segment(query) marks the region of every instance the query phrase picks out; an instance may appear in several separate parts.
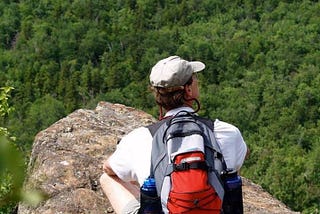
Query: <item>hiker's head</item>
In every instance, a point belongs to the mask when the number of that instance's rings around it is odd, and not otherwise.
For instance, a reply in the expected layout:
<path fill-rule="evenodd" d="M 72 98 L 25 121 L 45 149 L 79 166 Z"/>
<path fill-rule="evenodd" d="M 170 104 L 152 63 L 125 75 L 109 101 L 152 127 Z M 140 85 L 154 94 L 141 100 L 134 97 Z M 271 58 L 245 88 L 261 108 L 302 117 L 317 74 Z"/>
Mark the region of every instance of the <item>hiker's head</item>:
<path fill-rule="evenodd" d="M 204 69 L 206 64 L 198 61 L 190 61 L 190 62 L 180 58 L 179 56 L 171 56 L 162 60 L 161 60 L 152 68 L 150 76 L 150 82 L 153 90 L 155 94 L 156 101 L 159 106 L 164 108 L 168 110 L 186 105 L 191 106 L 194 100 L 196 102 L 199 96 L 198 84 L 197 80 L 196 73 Z"/>

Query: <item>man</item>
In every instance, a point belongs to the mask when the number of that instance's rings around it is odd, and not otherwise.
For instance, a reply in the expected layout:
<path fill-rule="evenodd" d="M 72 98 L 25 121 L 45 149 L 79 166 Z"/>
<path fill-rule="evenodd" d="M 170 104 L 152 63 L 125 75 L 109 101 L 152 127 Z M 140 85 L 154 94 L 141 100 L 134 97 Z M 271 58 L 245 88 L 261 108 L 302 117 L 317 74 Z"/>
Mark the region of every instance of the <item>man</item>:
<path fill-rule="evenodd" d="M 152 144 L 152 137 L 147 127 L 141 127 L 134 130 L 124 137 L 117 146 L 116 150 L 103 165 L 104 173 L 100 179 L 101 186 L 109 199 L 116 213 L 137 213 L 140 207 L 139 196 L 140 192 L 139 188 L 150 173 L 151 154 Z M 150 81 L 155 97 L 156 102 L 160 108 L 160 119 L 172 116 L 181 111 L 195 112 L 199 110 L 200 106 L 198 101 L 199 95 L 198 83 L 196 73 L 202 71 L 205 67 L 204 63 L 197 61 L 187 61 L 177 56 L 171 56 L 160 61 L 152 68 L 150 76 Z M 239 171 L 247 154 L 247 147 L 238 128 L 230 124 L 215 119 L 214 124 L 214 134 L 223 154 L 228 168 L 233 168 Z M 197 110 L 193 109 L 194 102 L 197 106 Z M 163 116 L 163 108 L 166 112 Z"/>

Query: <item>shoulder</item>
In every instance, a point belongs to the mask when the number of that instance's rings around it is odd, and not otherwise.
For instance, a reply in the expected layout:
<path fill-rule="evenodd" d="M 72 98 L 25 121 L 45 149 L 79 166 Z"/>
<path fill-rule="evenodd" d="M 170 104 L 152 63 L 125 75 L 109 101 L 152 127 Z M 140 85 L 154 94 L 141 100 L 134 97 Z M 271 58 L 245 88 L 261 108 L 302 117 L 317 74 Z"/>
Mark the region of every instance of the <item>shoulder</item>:
<path fill-rule="evenodd" d="M 150 133 L 147 127 L 141 127 L 134 129 L 130 132 L 129 132 L 127 136 L 132 135 L 143 135 L 148 134 Z"/>
<path fill-rule="evenodd" d="M 139 142 L 145 140 L 152 139 L 152 137 L 148 128 L 144 127 L 141 127 L 134 129 L 124 136 L 119 143 L 119 146 L 125 144 L 127 144 L 129 142 L 134 142 L 138 141 Z"/>
<path fill-rule="evenodd" d="M 222 121 L 218 119 L 215 119 L 214 122 L 215 128 L 221 130 L 219 129 L 223 130 L 227 130 L 237 132 L 239 132 L 239 130 L 235 125 Z"/>
<path fill-rule="evenodd" d="M 240 130 L 235 125 L 222 121 L 219 120 L 219 119 L 215 119 L 217 120 L 214 120 L 214 131 L 217 133 L 224 135 L 226 137 L 233 137 L 237 138 L 242 137 Z"/>

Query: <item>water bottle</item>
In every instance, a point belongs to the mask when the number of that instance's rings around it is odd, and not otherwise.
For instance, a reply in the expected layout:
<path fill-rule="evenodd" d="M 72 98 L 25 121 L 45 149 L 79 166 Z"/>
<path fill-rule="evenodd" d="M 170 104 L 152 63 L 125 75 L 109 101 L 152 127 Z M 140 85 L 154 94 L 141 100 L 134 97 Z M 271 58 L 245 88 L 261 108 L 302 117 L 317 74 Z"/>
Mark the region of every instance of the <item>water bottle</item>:
<path fill-rule="evenodd" d="M 241 178 L 237 173 L 237 171 L 228 171 L 224 176 L 224 184 L 225 194 L 223 204 L 223 213 L 226 214 L 242 214 L 243 212 L 243 208 L 242 187 L 242 182 Z"/>
<path fill-rule="evenodd" d="M 139 212 L 139 213 L 148 214 L 158 214 L 163 213 L 162 210 L 160 197 L 158 197 L 155 180 L 156 179 L 148 177 L 144 182 L 141 188 L 140 189 L 140 194 L 141 194 L 140 198 L 140 202 L 141 206 Z"/>
<path fill-rule="evenodd" d="M 155 180 L 154 178 L 150 178 L 150 177 L 146 179 L 145 180 L 141 188 L 141 191 L 145 194 L 151 197 L 156 197 L 157 195 L 156 185 Z"/>

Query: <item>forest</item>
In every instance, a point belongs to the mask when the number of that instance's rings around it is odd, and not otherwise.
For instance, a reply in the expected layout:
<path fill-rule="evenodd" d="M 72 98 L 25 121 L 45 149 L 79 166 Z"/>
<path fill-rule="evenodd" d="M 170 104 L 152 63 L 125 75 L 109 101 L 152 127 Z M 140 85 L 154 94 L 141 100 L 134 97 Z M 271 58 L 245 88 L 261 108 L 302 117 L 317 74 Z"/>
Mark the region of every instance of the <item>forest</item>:
<path fill-rule="evenodd" d="M 99 101 L 120 103 L 140 109 L 157 117 L 158 111 L 152 96 L 148 91 L 148 77 L 151 67 L 159 60 L 170 55 L 178 55 L 187 60 L 200 60 L 206 64 L 206 70 L 200 74 L 201 106 L 200 115 L 225 121 L 234 124 L 240 129 L 251 152 L 240 173 L 258 184 L 292 209 L 304 213 L 319 213 L 320 209 L 320 26 L 320 2 L 308 0 L 237 0 L 233 1 L 209 0 L 1 0 L 0 6 L 0 135 L 8 136 L 11 143 L 22 153 L 27 164 L 34 137 L 40 131 L 79 108 L 93 109 Z M 13 190 L 15 179 L 11 172 L 3 168 L 0 157 L 0 198 Z M 15 200 L 11 197 L 1 204 L 0 213 L 11 213 L 15 208 Z"/>

